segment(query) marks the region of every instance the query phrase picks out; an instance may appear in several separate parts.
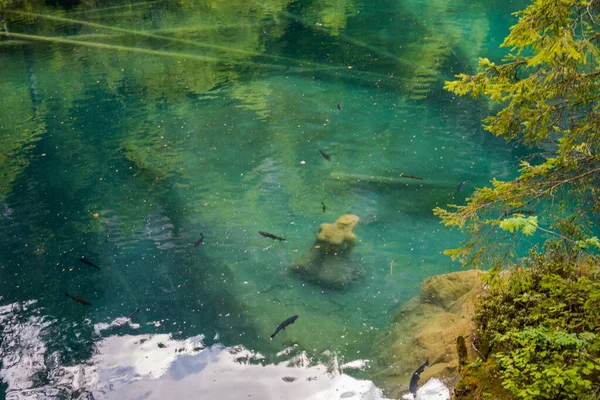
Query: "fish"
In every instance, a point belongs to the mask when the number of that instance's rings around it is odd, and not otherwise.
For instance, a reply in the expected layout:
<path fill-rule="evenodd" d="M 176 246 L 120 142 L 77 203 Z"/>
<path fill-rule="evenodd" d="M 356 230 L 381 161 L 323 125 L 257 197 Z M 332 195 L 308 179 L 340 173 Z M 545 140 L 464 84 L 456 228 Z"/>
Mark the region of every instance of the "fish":
<path fill-rule="evenodd" d="M 9 158 L 16 159 L 17 157 L 11 154 L 4 152 L 1 154 L 4 155 L 4 156 Z"/>
<path fill-rule="evenodd" d="M 119 329 L 125 326 L 135 314 L 139 313 L 142 310 L 139 308 L 137 309 L 127 316 L 123 322 L 117 323 L 111 327 L 115 330 L 118 329 Z"/>
<path fill-rule="evenodd" d="M 454 14 L 458 14 L 458 11 L 451 9 L 446 9 L 445 12 Z"/>
<path fill-rule="evenodd" d="M 119 323 L 115 323 L 112 327 L 113 330 L 117 330 L 122 328 L 127 325 L 127 324 L 133 316 L 141 311 L 140 307 L 130 314 L 125 318 L 125 321 Z"/>
<path fill-rule="evenodd" d="M 275 331 L 270 337 L 271 340 L 276 336 L 279 331 L 284 330 L 285 330 L 286 327 L 292 324 L 296 321 L 299 316 L 297 315 L 295 315 L 287 319 L 281 323 L 279 325 Z"/>
<path fill-rule="evenodd" d="M 464 180 L 466 181 L 463 181 L 458 185 L 457 190 L 459 192 L 461 192 L 462 188 L 468 181 L 469 180 Z"/>
<path fill-rule="evenodd" d="M 203 242 L 204 236 L 202 232 L 200 235 L 200 237 L 194 244 L 194 246 L 197 246 L 199 245 Z"/>
<path fill-rule="evenodd" d="M 326 211 L 326 207 L 324 203 L 325 202 L 320 203 L 322 204 L 322 210 L 324 214 Z"/>
<path fill-rule="evenodd" d="M 166 149 L 176 142 L 168 142 L 162 145 L 161 145 L 155 149 L 158 152 L 160 152 Z"/>
<path fill-rule="evenodd" d="M 331 157 L 327 154 L 321 150 L 319 148 L 319 151 L 324 158 L 328 161 L 331 161 Z"/>
<path fill-rule="evenodd" d="M 337 105 L 337 108 L 340 112 L 343 108 L 343 101 L 340 101 Z"/>
<path fill-rule="evenodd" d="M 399 176 L 405 178 L 420 180 L 423 180 L 423 178 L 412 175 L 400 173 Z"/>
<path fill-rule="evenodd" d="M 142 309 L 138 308 L 126 317 L 128 321 L 130 319 L 135 315 L 141 311 L 141 310 Z"/>
<path fill-rule="evenodd" d="M 84 305 L 91 306 L 92 304 L 90 301 L 82 297 L 78 296 L 74 296 L 65 291 L 65 296 L 68 297 L 77 302 Z"/>
<path fill-rule="evenodd" d="M 287 240 L 285 239 L 263 231 L 259 231 L 258 233 L 263 236 L 269 238 L 276 240 L 283 241 L 285 242 Z"/>
<path fill-rule="evenodd" d="M 417 369 L 412 375 L 409 387 L 409 392 L 413 394 L 417 393 L 416 392 L 420 376 L 420 375 L 429 364 L 428 360 L 426 360 L 426 362 Z"/>
<path fill-rule="evenodd" d="M 536 211 L 534 210 L 515 210 L 517 211 L 512 211 L 508 212 L 508 215 L 519 214 L 528 215 L 532 215 L 536 214 Z"/>
<path fill-rule="evenodd" d="M 289 65 L 287 66 L 285 71 L 287 72 L 287 71 L 291 70 L 291 66 Z"/>
<path fill-rule="evenodd" d="M 459 361 L 459 369 L 463 366 L 467 364 L 467 360 L 468 354 L 465 340 L 463 336 L 458 336 L 457 339 L 457 350 Z"/>
<path fill-rule="evenodd" d="M 101 268 L 94 264 L 88 260 L 83 257 L 85 256 L 83 256 L 78 260 L 92 267 L 100 270 Z"/>

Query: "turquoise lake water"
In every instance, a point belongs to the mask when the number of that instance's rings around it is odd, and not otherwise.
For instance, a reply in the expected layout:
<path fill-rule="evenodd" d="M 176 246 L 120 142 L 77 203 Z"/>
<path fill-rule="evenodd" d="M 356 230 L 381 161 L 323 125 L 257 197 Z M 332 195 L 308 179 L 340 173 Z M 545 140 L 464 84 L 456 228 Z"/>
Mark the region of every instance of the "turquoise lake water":
<path fill-rule="evenodd" d="M 4 11 L 10 36 L 0 36 L 2 87 L 0 117 L 0 311 L 1 398 L 154 398 L 129 391 L 132 381 L 159 379 L 162 374 L 122 371 L 98 355 L 109 353 L 142 358 L 132 347 L 112 345 L 117 339 L 156 341 L 156 349 L 183 347 L 189 357 L 202 348 L 248 351 L 249 364 L 269 365 L 299 359 L 312 366 L 339 361 L 372 360 L 374 340 L 388 327 L 392 313 L 418 293 L 420 283 L 428 276 L 462 269 L 441 253 L 458 245 L 462 235 L 441 225 L 431 209 L 451 203 L 462 204 L 475 187 L 516 174 L 516 157 L 523 152 L 484 132 L 479 122 L 495 108 L 466 98 L 456 98 L 442 89 L 444 81 L 461 72 L 473 72 L 479 55 L 500 60 L 505 50 L 497 48 L 516 19 L 510 13 L 524 7 L 526 2 L 408 1 L 183 1 L 178 2 L 33 4 Z M 351 255 L 362 275 L 340 291 L 301 280 L 287 270 L 311 248 L 321 223 L 331 223 L 347 212 L 358 216 L 357 245 Z M 211 362 L 189 365 L 173 354 L 164 369 L 186 376 Z M 280 322 L 296 313 L 300 319 L 270 342 L 269 337 Z M 105 328 L 140 307 L 141 311 L 122 329 Z M 89 299 L 91 308 L 67 298 L 64 291 Z M 258 230 L 287 238 L 285 243 L 260 236 Z M 351 374 L 367 380 L 375 367 Z M 100 266 L 99 271 L 77 260 L 83 256 Z M 235 380 L 248 372 L 241 368 L 230 377 Z M 400 178 L 400 174 L 416 175 L 423 180 Z M 271 395 L 279 397 L 281 389 L 273 385 Z M 181 396 L 194 399 L 189 388 Z M 205 241 L 193 247 L 202 232 Z M 307 395 L 285 393 L 288 399 Z M 467 179 L 461 193 L 456 186 Z"/>

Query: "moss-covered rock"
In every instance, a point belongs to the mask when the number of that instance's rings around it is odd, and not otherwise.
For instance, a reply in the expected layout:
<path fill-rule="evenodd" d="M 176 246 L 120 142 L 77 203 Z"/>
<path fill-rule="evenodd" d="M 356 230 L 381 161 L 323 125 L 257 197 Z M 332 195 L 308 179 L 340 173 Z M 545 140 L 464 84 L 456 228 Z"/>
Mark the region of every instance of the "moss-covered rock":
<path fill-rule="evenodd" d="M 495 358 L 491 357 L 485 362 L 467 365 L 461 369 L 461 378 L 455 387 L 452 395 L 453 400 L 478 400 L 482 399 L 509 400 L 516 398 L 510 392 L 502 387 L 502 382 L 500 378 L 497 364 Z"/>
<path fill-rule="evenodd" d="M 350 254 L 355 245 L 356 236 L 353 232 L 360 218 L 351 214 L 345 214 L 332 224 L 325 223 L 321 224 L 314 244 L 290 269 L 291 273 L 303 279 L 327 288 L 342 289 L 347 285 L 361 276 L 361 267 L 350 259 Z"/>
<path fill-rule="evenodd" d="M 479 272 L 475 270 L 459 272 L 429 277 L 422 283 L 420 295 L 421 301 L 425 303 L 430 303 L 434 305 L 446 309 L 444 310 L 453 311 L 457 300 L 461 305 L 464 301 L 463 297 L 473 291 L 474 287 L 478 287 L 480 282 L 479 276 Z"/>
<path fill-rule="evenodd" d="M 388 367 L 374 377 L 377 383 L 393 397 L 407 390 L 414 370 L 426 360 L 429 360 L 429 367 L 425 369 L 421 375 L 421 383 L 433 377 L 440 378 L 451 384 L 458 380 L 458 355 L 456 350 L 457 336 L 464 336 L 467 348 L 470 349 L 474 335 L 475 325 L 473 321 L 474 301 L 475 295 L 481 286 L 480 271 L 471 270 L 452 273 L 428 278 L 422 283 L 420 296 L 412 299 L 395 314 L 390 328 L 385 332 L 377 343 L 376 353 L 380 362 Z M 469 354 L 470 359 L 474 359 L 473 355 Z"/>

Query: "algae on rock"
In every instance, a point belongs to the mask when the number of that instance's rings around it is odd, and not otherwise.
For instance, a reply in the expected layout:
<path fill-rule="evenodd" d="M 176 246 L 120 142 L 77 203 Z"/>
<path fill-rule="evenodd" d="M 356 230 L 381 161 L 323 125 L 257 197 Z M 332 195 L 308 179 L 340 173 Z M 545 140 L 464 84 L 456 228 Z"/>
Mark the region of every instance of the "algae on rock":
<path fill-rule="evenodd" d="M 346 214 L 337 219 L 333 224 L 322 223 L 319 230 L 315 244 L 291 268 L 290 272 L 306 280 L 328 288 L 341 289 L 360 276 L 361 272 L 360 266 L 352 261 L 348 256 L 354 247 L 357 238 L 353 231 L 360 219 L 356 215 Z"/>
<path fill-rule="evenodd" d="M 387 367 L 374 377 L 375 382 L 394 397 L 408 389 L 410 379 L 415 369 L 425 361 L 429 359 L 429 366 L 421 375 L 421 383 L 433 377 L 442 378 L 453 383 L 457 378 L 459 360 L 456 350 L 457 336 L 464 336 L 468 348 L 470 348 L 473 340 L 475 327 L 473 316 L 475 295 L 481 287 L 481 271 L 471 270 L 430 277 L 421 284 L 420 296 L 412 299 L 396 313 L 389 328 L 376 343 L 377 361 Z"/>

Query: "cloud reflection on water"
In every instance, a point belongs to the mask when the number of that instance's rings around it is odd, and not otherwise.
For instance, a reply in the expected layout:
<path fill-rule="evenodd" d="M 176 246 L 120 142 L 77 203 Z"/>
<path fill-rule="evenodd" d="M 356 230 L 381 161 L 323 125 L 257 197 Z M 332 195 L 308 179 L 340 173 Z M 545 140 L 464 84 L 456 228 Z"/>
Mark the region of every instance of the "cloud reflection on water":
<path fill-rule="evenodd" d="M 0 378 L 7 386 L 6 399 L 11 400 L 31 398 L 54 399 L 68 397 L 74 399 L 159 399 L 173 398 L 230 399 L 250 398 L 265 400 L 282 398 L 291 399 L 383 399 L 381 391 L 370 381 L 356 379 L 343 373 L 334 355 L 327 364 L 314 364 L 306 353 L 291 350 L 284 355 L 289 357 L 278 364 L 262 365 L 263 356 L 242 346 L 225 347 L 218 344 L 208 347 L 203 346 L 203 334 L 178 341 L 169 334 L 114 335 L 110 330 L 94 329 L 110 335 L 95 342 L 96 351 L 87 362 L 71 366 L 61 365 L 61 353 L 69 350 L 51 351 L 47 341 L 53 337 L 45 331 L 49 326 L 56 328 L 58 321 L 41 315 L 40 310 L 31 310 L 36 301 L 16 303 L 0 307 L 0 323 L 3 328 L 0 355 L 2 362 Z M 342 366 L 348 368 L 362 368 L 366 364 L 361 359 Z"/>

